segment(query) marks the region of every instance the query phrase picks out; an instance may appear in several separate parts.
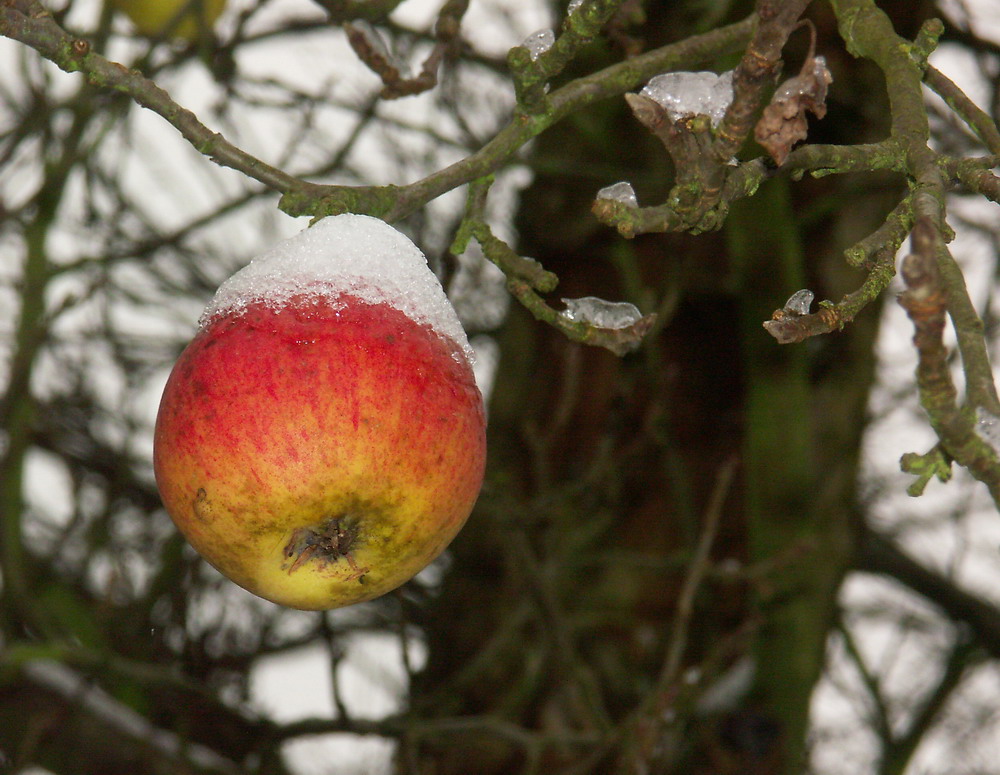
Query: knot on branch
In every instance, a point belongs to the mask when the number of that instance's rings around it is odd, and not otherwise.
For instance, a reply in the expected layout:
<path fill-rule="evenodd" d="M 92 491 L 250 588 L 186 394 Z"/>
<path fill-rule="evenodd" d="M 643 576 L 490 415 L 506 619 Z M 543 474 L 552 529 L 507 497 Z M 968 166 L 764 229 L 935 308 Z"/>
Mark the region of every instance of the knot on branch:
<path fill-rule="evenodd" d="M 936 317 L 942 327 L 947 298 L 940 279 L 936 259 L 937 244 L 940 237 L 929 218 L 921 217 L 916 220 L 911 236 L 913 251 L 904 258 L 901 265 L 900 272 L 907 288 L 900 297 L 899 302 L 907 311 L 918 330 L 932 323 Z"/>

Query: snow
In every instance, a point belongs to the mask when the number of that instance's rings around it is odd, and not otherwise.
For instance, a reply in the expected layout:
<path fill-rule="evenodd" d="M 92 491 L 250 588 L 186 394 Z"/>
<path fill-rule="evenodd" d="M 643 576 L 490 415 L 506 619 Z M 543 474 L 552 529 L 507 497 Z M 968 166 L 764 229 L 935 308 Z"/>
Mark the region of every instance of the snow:
<path fill-rule="evenodd" d="M 657 102 L 664 108 L 672 121 L 696 115 L 708 115 L 713 126 L 719 125 L 733 97 L 733 71 L 728 71 L 719 75 L 712 72 L 678 72 L 662 74 L 652 78 L 642 90 L 641 95 Z"/>
<path fill-rule="evenodd" d="M 638 207 L 637 197 L 631 185 L 627 182 L 619 182 L 600 189 L 597 193 L 596 198 L 621 202 L 632 207 Z"/>
<path fill-rule="evenodd" d="M 555 41 L 555 36 L 552 29 L 542 29 L 530 35 L 523 41 L 521 45 L 528 49 L 531 60 L 534 61 L 540 56 L 551 48 Z"/>
<path fill-rule="evenodd" d="M 811 290 L 803 289 L 791 295 L 784 305 L 784 311 L 796 315 L 804 315 L 808 314 L 815 295 Z"/>
<path fill-rule="evenodd" d="M 632 304 L 625 302 L 610 302 L 594 297 L 585 297 L 577 299 L 561 299 L 567 308 L 559 314 L 574 322 L 582 322 L 598 328 L 609 329 L 621 329 L 629 327 L 638 321 L 642 316 L 640 311 Z"/>
<path fill-rule="evenodd" d="M 296 235 L 275 245 L 223 282 L 201 317 L 200 326 L 204 328 L 219 316 L 240 314 L 249 304 L 263 302 L 275 309 L 281 309 L 295 295 L 321 295 L 334 300 L 345 292 L 371 305 L 385 303 L 401 311 L 418 324 L 430 326 L 435 332 L 452 340 L 460 347 L 471 366 L 474 355 L 458 317 L 421 251 L 405 236 L 379 219 L 364 215 L 344 214 L 326 218 Z"/>

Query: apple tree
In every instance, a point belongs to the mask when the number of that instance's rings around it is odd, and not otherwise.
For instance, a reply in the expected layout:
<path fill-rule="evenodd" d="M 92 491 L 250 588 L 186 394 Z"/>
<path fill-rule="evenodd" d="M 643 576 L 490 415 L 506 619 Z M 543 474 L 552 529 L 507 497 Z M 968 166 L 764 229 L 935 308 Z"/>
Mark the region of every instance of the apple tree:
<path fill-rule="evenodd" d="M 0 0 L 0 770 L 64 773 L 806 773 L 983 772 L 993 768 L 1000 633 L 997 508 L 1000 492 L 1000 409 L 992 369 L 1000 152 L 1000 30 L 986 0 L 733 0 L 717 3 L 514 0 L 241 0 L 102 4 L 99 0 Z M 152 426 L 165 378 L 218 284 L 266 247 L 331 214 L 374 215 L 420 244 L 475 346 L 489 419 L 486 478 L 472 517 L 441 560 L 398 590 L 357 606 L 311 614 L 259 601 L 212 570 L 181 538 L 164 512 L 151 471 Z M 260 677 L 277 664 L 291 671 L 309 657 L 312 675 L 301 687 L 263 697 Z"/>

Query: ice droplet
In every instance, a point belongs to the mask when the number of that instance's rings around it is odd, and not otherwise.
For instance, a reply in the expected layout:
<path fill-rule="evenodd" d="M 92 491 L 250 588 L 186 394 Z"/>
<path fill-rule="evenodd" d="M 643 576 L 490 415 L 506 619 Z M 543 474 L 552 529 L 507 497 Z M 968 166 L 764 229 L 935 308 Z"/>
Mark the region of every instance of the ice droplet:
<path fill-rule="evenodd" d="M 630 183 L 626 182 L 619 182 L 600 189 L 597 193 L 596 198 L 621 202 L 632 207 L 638 207 L 637 197 Z"/>
<path fill-rule="evenodd" d="M 804 315 L 808 314 L 815 294 L 810 290 L 804 288 L 794 293 L 786 302 L 783 308 L 785 312 L 794 315 Z"/>
<path fill-rule="evenodd" d="M 379 219 L 364 215 L 344 214 L 325 218 L 298 234 L 273 246 L 222 283 L 201 317 L 200 324 L 203 328 L 218 316 L 239 314 L 250 304 L 262 302 L 278 310 L 298 295 L 316 295 L 335 299 L 346 292 L 368 304 L 389 304 L 419 324 L 429 326 L 440 335 L 450 338 L 461 348 L 470 364 L 474 362 L 474 355 L 458 317 L 422 253 L 407 237 Z"/>
<path fill-rule="evenodd" d="M 585 297 L 576 299 L 561 299 L 567 308 L 559 314 L 571 321 L 584 323 L 598 328 L 611 329 L 621 329 L 629 327 L 642 318 L 641 312 L 632 304 L 625 302 L 611 302 L 595 297 Z"/>
<path fill-rule="evenodd" d="M 795 77 L 790 78 L 777 88 L 772 98 L 771 103 L 790 100 L 805 95 L 815 95 L 818 85 L 822 87 L 822 96 L 819 100 L 825 99 L 826 93 L 825 87 L 832 82 L 832 76 L 827 68 L 824 56 L 817 56 L 812 59 L 812 68 Z"/>
<path fill-rule="evenodd" d="M 664 108 L 672 121 L 695 115 L 705 115 L 709 117 L 713 126 L 718 126 L 733 98 L 733 71 L 728 71 L 721 74 L 710 72 L 676 72 L 663 74 L 653 77 L 642 90 L 641 95 L 657 102 Z"/>
<path fill-rule="evenodd" d="M 975 431 L 978 436 L 1000 454 L 1000 418 L 988 411 L 982 407 L 977 407 L 976 412 L 976 426 Z"/>
<path fill-rule="evenodd" d="M 521 45 L 528 49 L 531 60 L 534 61 L 540 56 L 551 48 L 555 41 L 555 36 L 552 29 L 542 29 L 530 35 L 523 41 Z"/>

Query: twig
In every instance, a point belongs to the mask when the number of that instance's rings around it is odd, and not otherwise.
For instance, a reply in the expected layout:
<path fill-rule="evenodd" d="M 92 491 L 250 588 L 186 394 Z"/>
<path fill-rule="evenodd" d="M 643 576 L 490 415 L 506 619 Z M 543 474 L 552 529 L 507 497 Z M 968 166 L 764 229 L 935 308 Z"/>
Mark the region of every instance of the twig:
<path fill-rule="evenodd" d="M 743 56 L 733 75 L 733 97 L 719 126 L 714 131 L 706 116 L 695 116 L 672 121 L 657 103 L 641 95 L 626 96 L 640 121 L 663 142 L 674 161 L 676 180 L 665 203 L 657 207 L 635 208 L 616 201 L 597 199 L 592 210 L 600 221 L 614 227 L 625 237 L 652 232 L 685 231 L 695 233 L 720 228 L 731 200 L 755 190 L 745 185 L 730 186 L 730 179 L 741 174 L 730 165 L 752 129 L 752 117 L 781 63 L 781 51 L 789 35 L 799 23 L 799 17 L 810 0 L 758 0 L 755 27 Z"/>
<path fill-rule="evenodd" d="M 950 178 L 958 181 L 969 190 L 982 195 L 995 203 L 1000 203 L 1000 178 L 991 171 L 1000 164 L 1000 159 L 996 155 L 984 158 L 956 159 L 944 157 L 940 158 L 940 164 L 944 173 Z"/>
<path fill-rule="evenodd" d="M 513 81 L 518 107 L 528 115 L 542 113 L 550 108 L 545 97 L 547 83 L 558 74 L 574 59 L 581 48 L 591 42 L 620 7 L 624 0 L 588 0 L 566 17 L 563 30 L 551 47 L 533 59 L 527 48 L 523 46 L 516 46 L 509 51 L 507 60 Z"/>
<path fill-rule="evenodd" d="M 968 673 L 970 667 L 982 661 L 983 653 L 979 645 L 968 642 L 961 632 L 953 644 L 945 664 L 943 673 L 932 691 L 920 701 L 907 727 L 900 733 L 894 735 L 891 743 L 883 753 L 882 771 L 890 775 L 903 775 L 918 747 L 926 740 L 928 731 L 937 720 L 940 713 Z"/>
<path fill-rule="evenodd" d="M 399 220 L 431 200 L 461 185 L 489 175 L 506 164 L 527 142 L 565 117 L 598 101 L 616 96 L 636 87 L 658 73 L 691 63 L 704 61 L 739 49 L 749 37 L 753 24 L 753 16 L 740 22 L 663 47 L 572 81 L 548 96 L 549 109 L 543 114 L 533 115 L 519 114 L 474 154 L 409 185 L 377 187 L 313 186 L 283 195 L 280 206 L 287 214 L 320 216 L 345 212 L 355 212 L 378 216 L 390 222 Z"/>
<path fill-rule="evenodd" d="M 974 132 L 991 154 L 1000 154 L 1000 132 L 991 117 L 982 110 L 953 82 L 933 66 L 927 65 L 924 75 L 924 80 L 930 88 L 943 98 L 949 106 Z"/>
<path fill-rule="evenodd" d="M 974 404 L 965 411 L 958 409 L 957 392 L 951 376 L 948 353 L 943 341 L 948 295 L 939 270 L 942 263 L 937 254 L 945 248 L 937 246 L 936 234 L 927 219 L 918 219 L 913 231 L 913 252 L 903 259 L 901 272 L 908 289 L 900 296 L 900 303 L 906 310 L 915 328 L 914 341 L 918 356 L 917 383 L 921 403 L 947 454 L 987 485 L 995 502 L 1000 504 L 1000 468 L 996 461 L 996 452 L 973 431 L 972 406 L 986 406 L 991 409 L 993 404 Z"/>
<path fill-rule="evenodd" d="M 780 344 L 797 343 L 811 337 L 843 329 L 870 303 L 882 294 L 895 276 L 895 256 L 912 227 L 912 202 L 907 195 L 897 205 L 880 228 L 845 252 L 849 264 L 867 267 L 868 273 L 861 287 L 843 297 L 839 303 L 821 302 L 817 313 L 793 316 L 776 313 L 772 319 L 762 325 Z"/>
<path fill-rule="evenodd" d="M 695 597 L 710 567 L 710 552 L 715 540 L 725 503 L 730 491 L 738 462 L 735 457 L 723 463 L 718 472 L 705 513 L 701 534 L 688 568 L 678 600 L 672 631 L 672 639 L 657 684 L 657 692 L 662 696 L 677 679 L 687 643 L 687 635 L 694 608 Z"/>
<path fill-rule="evenodd" d="M 846 652 L 853 663 L 868 693 L 873 711 L 869 714 L 872 724 L 886 746 L 891 743 L 893 732 L 889 713 L 878 676 L 871 671 L 851 630 L 841 616 L 837 623 L 836 628 L 840 635 Z"/>
<path fill-rule="evenodd" d="M 782 50 L 790 34 L 798 26 L 800 17 L 811 0 L 758 0 L 757 7 L 758 25 L 745 53 L 734 72 L 733 83 L 734 96 L 716 132 L 716 141 L 713 147 L 713 155 L 722 170 L 743 146 L 753 126 L 752 119 L 766 89 L 772 82 L 780 67 Z"/>
<path fill-rule="evenodd" d="M 276 190 L 284 192 L 300 192 L 309 189 L 309 185 L 241 150 L 207 127 L 190 111 L 179 106 L 166 91 L 137 71 L 128 69 L 93 52 L 88 41 L 71 36 L 57 25 L 50 14 L 35 0 L 22 0 L 13 6 L 0 6 L 0 34 L 26 44 L 67 72 L 82 72 L 91 84 L 127 94 L 139 104 L 159 114 L 175 127 L 192 146 L 221 166 L 232 168 Z"/>
<path fill-rule="evenodd" d="M 344 27 L 350 44 L 361 60 L 382 79 L 384 86 L 380 96 L 385 99 L 393 99 L 418 94 L 434 88 L 438 82 L 438 69 L 445 57 L 455 53 L 460 42 L 461 21 L 468 7 L 468 0 L 447 0 L 440 11 L 435 27 L 435 43 L 425 60 L 420 73 L 413 78 L 405 78 L 390 57 L 386 56 L 378 42 L 372 38 L 379 34 L 373 29 L 365 27 L 362 22 L 344 22 Z"/>
<path fill-rule="evenodd" d="M 688 635 L 696 596 L 710 568 L 710 554 L 737 466 L 737 459 L 731 458 L 720 467 L 705 512 L 701 534 L 689 565 L 678 599 L 667 652 L 661 670 L 647 706 L 636 720 L 633 734 L 626 736 L 626 748 L 622 757 L 624 769 L 628 772 L 640 773 L 647 771 L 664 724 L 665 713 L 674 701 L 683 660 L 687 650 Z"/>
<path fill-rule="evenodd" d="M 566 679 L 579 713 L 579 720 L 590 730 L 608 730 L 611 725 L 610 718 L 593 675 L 579 657 L 570 625 L 566 620 L 537 558 L 523 530 L 515 530 L 512 534 L 512 547 L 517 564 L 526 572 L 527 586 L 542 615 L 546 632 L 551 636 L 553 661 Z"/>
<path fill-rule="evenodd" d="M 1000 658 L 1000 608 L 956 585 L 954 580 L 926 567 L 903 551 L 894 541 L 870 528 L 864 527 L 862 531 L 856 569 L 867 572 L 886 575 L 925 598 L 942 611 L 953 622 L 966 624 L 975 634 L 977 642 L 995 659 Z"/>
<path fill-rule="evenodd" d="M 591 746 L 600 739 L 595 733 L 569 731 L 548 733 L 535 732 L 503 719 L 485 715 L 419 720 L 397 715 L 378 719 L 353 718 L 349 719 L 310 718 L 274 727 L 270 734 L 270 741 L 279 742 L 301 737 L 340 732 L 396 738 L 408 732 L 419 738 L 445 734 L 458 734 L 481 733 L 506 739 L 524 747 L 541 742 L 547 745 Z"/>

